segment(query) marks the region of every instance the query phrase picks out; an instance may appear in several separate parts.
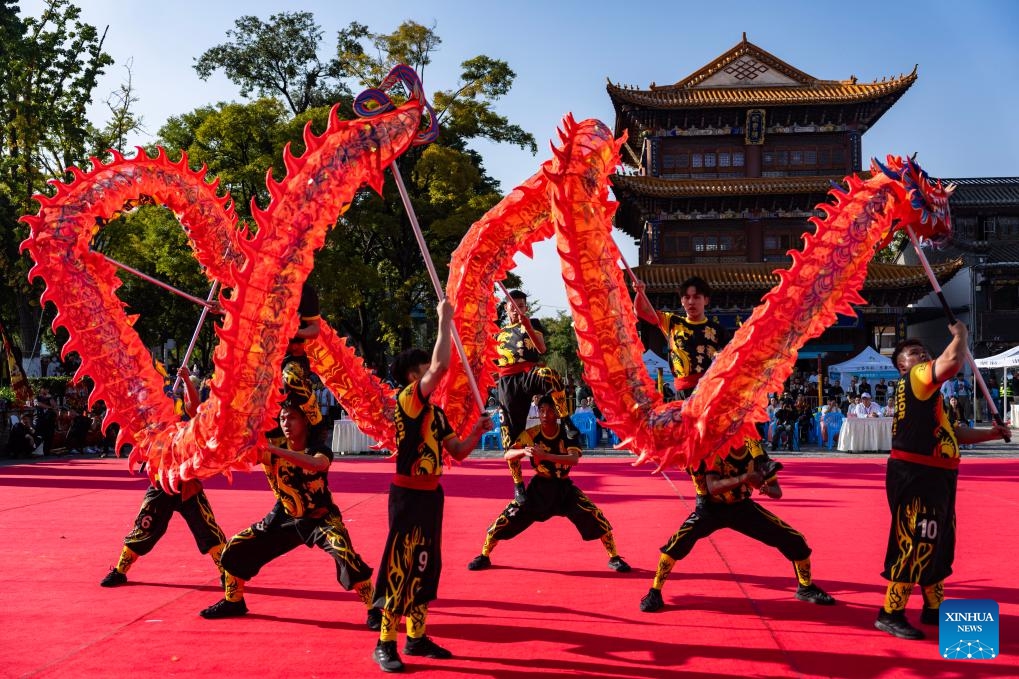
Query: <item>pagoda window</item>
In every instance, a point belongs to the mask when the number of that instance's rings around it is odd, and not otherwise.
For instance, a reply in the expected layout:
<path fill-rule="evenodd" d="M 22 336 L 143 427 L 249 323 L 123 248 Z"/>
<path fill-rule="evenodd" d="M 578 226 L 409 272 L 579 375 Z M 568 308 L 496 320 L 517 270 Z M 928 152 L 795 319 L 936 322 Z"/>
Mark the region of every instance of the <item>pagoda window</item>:
<path fill-rule="evenodd" d="M 817 166 L 817 151 L 813 150 L 805 150 L 804 153 L 804 164 L 810 166 Z"/>
<path fill-rule="evenodd" d="M 775 156 L 774 152 L 770 151 L 765 151 L 762 155 L 762 161 L 765 166 L 769 166 L 774 165 L 775 160 Z"/>
<path fill-rule="evenodd" d="M 717 162 L 717 158 L 715 153 L 704 153 L 704 167 L 708 168 L 712 168 L 716 167 Z"/>
<path fill-rule="evenodd" d="M 780 150 L 776 152 L 775 159 L 777 166 L 784 167 L 788 165 L 788 160 L 789 156 L 788 151 L 784 150 Z"/>
<path fill-rule="evenodd" d="M 953 218 L 953 225 L 957 233 L 962 236 L 970 238 L 975 238 L 977 222 L 976 217 L 959 217 L 957 218 Z"/>
<path fill-rule="evenodd" d="M 732 154 L 732 165 L 735 167 L 743 167 L 745 164 L 745 157 L 743 151 L 737 151 Z"/>
<path fill-rule="evenodd" d="M 678 168 L 688 168 L 690 165 L 690 154 L 686 153 L 682 153 L 677 156 L 677 162 L 676 164 Z"/>
<path fill-rule="evenodd" d="M 691 154 L 691 168 L 703 168 L 703 154 L 699 153 Z"/>
<path fill-rule="evenodd" d="M 719 152 L 718 157 L 718 167 L 731 167 L 731 154 L 727 152 Z"/>
<path fill-rule="evenodd" d="M 985 217 L 983 225 L 983 239 L 985 240 L 989 239 L 997 234 L 997 223 L 995 217 Z"/>
<path fill-rule="evenodd" d="M 833 163 L 838 166 L 842 166 L 845 162 L 845 150 L 837 148 L 833 150 Z"/>
<path fill-rule="evenodd" d="M 998 219 L 999 234 L 1003 236 L 1019 236 L 1019 217 L 1015 216 L 1000 216 Z"/>
<path fill-rule="evenodd" d="M 831 165 L 831 151 L 828 149 L 820 149 L 817 153 L 817 159 L 819 167 L 827 167 Z"/>

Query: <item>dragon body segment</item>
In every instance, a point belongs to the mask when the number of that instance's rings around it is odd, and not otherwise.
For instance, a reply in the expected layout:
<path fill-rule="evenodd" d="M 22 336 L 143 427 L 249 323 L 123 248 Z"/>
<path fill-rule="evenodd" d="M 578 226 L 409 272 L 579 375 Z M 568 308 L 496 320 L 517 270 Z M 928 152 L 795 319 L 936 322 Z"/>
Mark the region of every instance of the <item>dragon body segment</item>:
<path fill-rule="evenodd" d="M 357 190 L 365 184 L 380 190 L 383 170 L 412 144 L 421 121 L 422 104 L 415 99 L 371 120 L 340 121 L 333 109 L 326 133 L 317 137 L 305 128 L 306 152 L 298 158 L 285 149 L 286 177 L 281 181 L 266 178 L 271 200 L 265 211 L 252 206 L 258 229 L 254 236 L 236 226 L 237 220 L 226 198 L 216 194 L 216 185 L 204 182 L 204 171 L 190 172 L 185 159 L 171 164 L 162 152 L 154 160 L 142 154 L 130 161 L 118 155 L 106 166 L 93 158 L 93 169 L 87 173 L 72 167 L 73 181 L 58 185 L 54 197 L 36 196 L 42 207 L 37 215 L 24 217 L 32 232 L 23 244 L 36 262 L 29 277 L 41 277 L 48 287 L 42 299 L 54 302 L 59 311 L 53 326 L 65 326 L 71 336 L 63 351 L 77 351 L 83 359 L 76 378 L 89 374 L 97 386 L 89 400 L 103 399 L 109 408 L 105 426 L 117 421 L 121 426 L 120 443 L 133 442 L 132 463 L 148 461 L 150 478 L 173 491 L 181 481 L 247 467 L 265 444 L 261 433 L 270 427 L 282 380 L 279 370 L 288 340 L 296 331 L 300 289 L 330 226 L 348 208 Z M 230 295 L 222 300 L 224 315 L 213 360 L 216 370 L 209 398 L 187 424 L 176 421 L 170 401 L 163 396 L 162 381 L 115 292 L 120 283 L 111 264 L 88 248 L 100 218 L 108 219 L 128 201 L 136 200 L 145 195 L 177 213 L 209 278 L 229 287 Z M 357 414 L 359 420 L 375 420 L 378 411 Z"/>

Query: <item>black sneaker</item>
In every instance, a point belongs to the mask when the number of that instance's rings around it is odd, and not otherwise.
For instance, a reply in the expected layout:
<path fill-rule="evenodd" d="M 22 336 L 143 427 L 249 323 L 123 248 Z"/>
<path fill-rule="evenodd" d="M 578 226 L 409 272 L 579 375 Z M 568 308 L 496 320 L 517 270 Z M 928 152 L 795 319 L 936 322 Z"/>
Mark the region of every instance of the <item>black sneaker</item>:
<path fill-rule="evenodd" d="M 397 652 L 395 641 L 380 641 L 377 644 L 373 652 L 373 658 L 384 672 L 403 672 L 404 666 Z"/>
<path fill-rule="evenodd" d="M 427 657 L 437 659 L 449 659 L 453 657 L 452 653 L 446 649 L 438 645 L 429 636 L 423 636 L 419 638 L 408 638 L 403 649 L 403 653 L 409 655 L 414 656 Z"/>
<path fill-rule="evenodd" d="M 525 484 L 521 483 L 519 484 L 515 484 L 514 491 L 514 500 L 517 504 L 521 505 L 525 503 L 527 499 L 526 488 Z"/>
<path fill-rule="evenodd" d="M 664 607 L 664 604 L 660 589 L 650 588 L 647 594 L 640 600 L 640 610 L 643 612 L 656 612 L 660 610 Z"/>
<path fill-rule="evenodd" d="M 837 601 L 814 583 L 808 586 L 799 585 L 795 594 L 796 599 L 809 602 L 820 605 L 834 605 Z"/>
<path fill-rule="evenodd" d="M 927 625 L 938 626 L 940 623 L 939 609 L 928 608 L 925 604 L 921 611 L 920 621 L 922 624 Z"/>
<path fill-rule="evenodd" d="M 625 573 L 631 571 L 631 568 L 619 555 L 612 557 L 608 560 L 608 567 L 616 572 Z"/>
<path fill-rule="evenodd" d="M 112 568 L 100 582 L 100 586 L 105 587 L 114 587 L 126 584 L 127 580 L 126 574 L 121 573 L 114 568 Z"/>
<path fill-rule="evenodd" d="M 886 613 L 882 607 L 874 623 L 876 628 L 898 638 L 910 640 L 920 640 L 925 638 L 924 632 L 912 626 L 906 619 L 904 612 L 900 611 L 893 613 Z"/>
<path fill-rule="evenodd" d="M 379 631 L 381 630 L 383 614 L 380 608 L 372 608 L 367 611 L 366 627 L 370 630 L 375 631 Z"/>
<path fill-rule="evenodd" d="M 489 557 L 484 555 L 478 555 L 468 564 L 467 569 L 473 571 L 484 570 L 491 567 L 491 562 Z"/>
<path fill-rule="evenodd" d="M 247 607 L 243 599 L 237 602 L 233 602 L 223 599 L 203 610 L 199 613 L 203 618 L 210 619 L 215 619 L 235 617 L 239 617 L 245 615 L 248 611 Z"/>

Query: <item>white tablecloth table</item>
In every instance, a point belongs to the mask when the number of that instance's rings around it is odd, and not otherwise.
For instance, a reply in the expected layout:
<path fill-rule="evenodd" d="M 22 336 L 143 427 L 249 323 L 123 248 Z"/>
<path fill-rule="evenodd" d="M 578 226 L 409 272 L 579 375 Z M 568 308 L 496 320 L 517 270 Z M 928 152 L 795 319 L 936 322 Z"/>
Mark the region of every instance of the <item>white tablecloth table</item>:
<path fill-rule="evenodd" d="M 892 417 L 879 417 L 877 418 L 846 418 L 839 433 L 838 450 L 846 452 L 879 451 L 891 451 Z"/>
<path fill-rule="evenodd" d="M 353 421 L 345 419 L 334 421 L 331 449 L 337 453 L 350 453 L 373 452 L 372 445 L 376 444 L 375 440 L 362 433 Z"/>

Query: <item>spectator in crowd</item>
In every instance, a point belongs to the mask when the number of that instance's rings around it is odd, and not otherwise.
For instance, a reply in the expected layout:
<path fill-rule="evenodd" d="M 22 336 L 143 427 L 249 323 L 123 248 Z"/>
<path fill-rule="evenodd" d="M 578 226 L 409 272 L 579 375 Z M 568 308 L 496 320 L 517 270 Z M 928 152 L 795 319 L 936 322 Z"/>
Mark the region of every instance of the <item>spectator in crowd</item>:
<path fill-rule="evenodd" d="M 41 389 L 41 395 L 36 398 L 36 405 L 33 417 L 32 424 L 36 436 L 40 438 L 43 445 L 44 455 L 52 454 L 53 439 L 56 431 L 57 413 L 51 398 L 45 391 Z"/>
<path fill-rule="evenodd" d="M 954 394 L 958 400 L 960 411 L 963 416 L 963 420 L 967 420 L 972 416 L 971 401 L 973 394 L 972 387 L 969 381 L 965 379 L 962 373 L 958 373 L 952 381 L 954 384 Z"/>
<path fill-rule="evenodd" d="M 881 378 L 874 386 L 873 392 L 875 400 L 879 403 L 885 403 L 888 397 L 888 386 L 885 379 Z"/>
<path fill-rule="evenodd" d="M 881 406 L 872 401 L 870 392 L 862 392 L 860 396 L 860 403 L 855 406 L 855 416 L 860 418 L 881 417 Z"/>
<path fill-rule="evenodd" d="M 32 416 L 27 412 L 22 414 L 20 418 L 13 426 L 9 435 L 6 451 L 7 456 L 13 459 L 29 457 L 41 441 L 36 435 L 32 425 Z"/>
<path fill-rule="evenodd" d="M 772 433 L 772 450 L 778 450 L 784 445 L 790 452 L 793 448 L 793 433 L 797 415 L 795 409 L 793 400 L 790 397 L 783 400 L 782 405 L 775 414 L 775 420 L 774 429 Z"/>
<path fill-rule="evenodd" d="M 836 398 L 832 397 L 828 399 L 826 406 L 821 407 L 820 432 L 821 443 L 826 442 L 828 437 L 828 428 L 824 416 L 829 413 L 841 412 Z"/>
<path fill-rule="evenodd" d="M 872 388 L 868 381 L 864 375 L 861 379 L 858 385 L 858 393 L 862 396 L 863 392 L 870 393 Z"/>
<path fill-rule="evenodd" d="M 87 448 L 89 432 L 92 426 L 92 419 L 86 414 L 75 410 L 70 412 L 72 417 L 68 428 L 65 440 L 70 454 L 80 454 L 83 452 L 93 452 Z"/>
<path fill-rule="evenodd" d="M 813 413 L 804 396 L 800 395 L 797 399 L 794 405 L 796 412 L 796 421 L 799 426 L 799 439 L 801 444 L 807 443 L 808 435 L 812 428 Z"/>
<path fill-rule="evenodd" d="M 949 398 L 948 404 L 945 409 L 946 416 L 953 429 L 959 426 L 966 426 L 967 422 L 958 396 L 953 396 Z"/>

